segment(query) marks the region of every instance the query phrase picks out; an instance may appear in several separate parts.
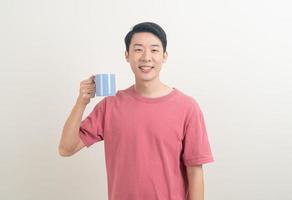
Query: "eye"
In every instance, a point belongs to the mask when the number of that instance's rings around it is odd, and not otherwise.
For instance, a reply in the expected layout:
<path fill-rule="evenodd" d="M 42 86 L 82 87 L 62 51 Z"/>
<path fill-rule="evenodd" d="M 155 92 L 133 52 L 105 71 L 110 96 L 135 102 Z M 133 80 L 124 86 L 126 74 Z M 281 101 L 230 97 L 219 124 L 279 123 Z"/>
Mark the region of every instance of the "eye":
<path fill-rule="evenodd" d="M 138 52 L 142 51 L 142 49 L 136 49 L 133 51 Z"/>
<path fill-rule="evenodd" d="M 153 49 L 152 52 L 159 52 L 159 50 L 155 49 Z"/>

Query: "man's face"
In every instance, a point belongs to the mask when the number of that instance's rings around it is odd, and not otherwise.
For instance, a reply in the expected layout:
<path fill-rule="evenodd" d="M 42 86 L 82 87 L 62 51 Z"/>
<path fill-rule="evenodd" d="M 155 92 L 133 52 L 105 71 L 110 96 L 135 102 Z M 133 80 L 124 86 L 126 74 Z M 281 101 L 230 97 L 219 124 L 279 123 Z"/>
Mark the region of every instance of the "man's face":
<path fill-rule="evenodd" d="M 167 52 L 163 53 L 163 49 L 162 44 L 159 38 L 153 34 L 148 32 L 143 32 L 139 33 L 135 33 L 132 38 L 129 48 L 129 52 L 126 51 L 125 54 L 126 59 L 130 64 L 132 70 L 135 75 L 136 81 L 151 81 L 159 78 L 159 74 L 161 69 L 162 64 L 166 61 L 167 57 Z"/>

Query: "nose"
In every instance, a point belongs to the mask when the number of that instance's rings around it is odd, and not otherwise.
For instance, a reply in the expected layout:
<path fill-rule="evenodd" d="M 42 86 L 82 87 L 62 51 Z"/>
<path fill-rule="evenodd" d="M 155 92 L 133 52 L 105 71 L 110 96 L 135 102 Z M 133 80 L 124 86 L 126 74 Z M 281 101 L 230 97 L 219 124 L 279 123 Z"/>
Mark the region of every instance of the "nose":
<path fill-rule="evenodd" d="M 144 51 L 141 57 L 141 61 L 146 62 L 152 61 L 151 60 L 151 56 L 149 52 L 148 51 Z"/>

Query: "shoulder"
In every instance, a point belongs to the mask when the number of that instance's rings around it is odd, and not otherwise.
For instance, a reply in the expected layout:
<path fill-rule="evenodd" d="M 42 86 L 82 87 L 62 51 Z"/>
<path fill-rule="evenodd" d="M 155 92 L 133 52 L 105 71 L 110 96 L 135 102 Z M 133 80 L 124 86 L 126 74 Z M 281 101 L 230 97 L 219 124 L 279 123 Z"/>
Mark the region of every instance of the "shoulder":
<path fill-rule="evenodd" d="M 179 93 L 179 97 L 180 99 L 183 103 L 188 109 L 196 109 L 200 108 L 199 102 L 198 102 L 196 98 L 185 93 L 180 90 L 177 89 L 178 93 Z"/>
<path fill-rule="evenodd" d="M 185 113 L 187 119 L 198 116 L 202 114 L 202 111 L 199 103 L 195 96 L 191 96 L 189 95 L 179 90 L 178 89 L 179 95 L 178 94 L 180 101 L 183 106 Z"/>

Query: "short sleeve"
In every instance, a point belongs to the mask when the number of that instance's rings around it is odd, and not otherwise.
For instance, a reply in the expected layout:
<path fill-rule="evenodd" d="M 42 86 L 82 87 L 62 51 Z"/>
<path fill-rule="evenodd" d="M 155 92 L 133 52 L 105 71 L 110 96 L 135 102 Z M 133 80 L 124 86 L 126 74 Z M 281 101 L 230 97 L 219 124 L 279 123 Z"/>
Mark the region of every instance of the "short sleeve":
<path fill-rule="evenodd" d="M 212 162 L 214 161 L 209 142 L 206 128 L 204 120 L 203 114 L 197 103 L 195 101 L 195 104 L 190 108 L 186 123 L 184 136 L 183 143 L 183 161 L 186 166 L 190 166 L 199 165 L 207 163 Z"/>
<path fill-rule="evenodd" d="M 102 141 L 104 137 L 104 124 L 105 120 L 106 102 L 106 97 L 96 104 L 96 105 L 89 115 L 82 121 L 80 127 L 79 131 L 79 135 L 86 147 L 88 147 L 95 143 L 99 141 Z"/>

